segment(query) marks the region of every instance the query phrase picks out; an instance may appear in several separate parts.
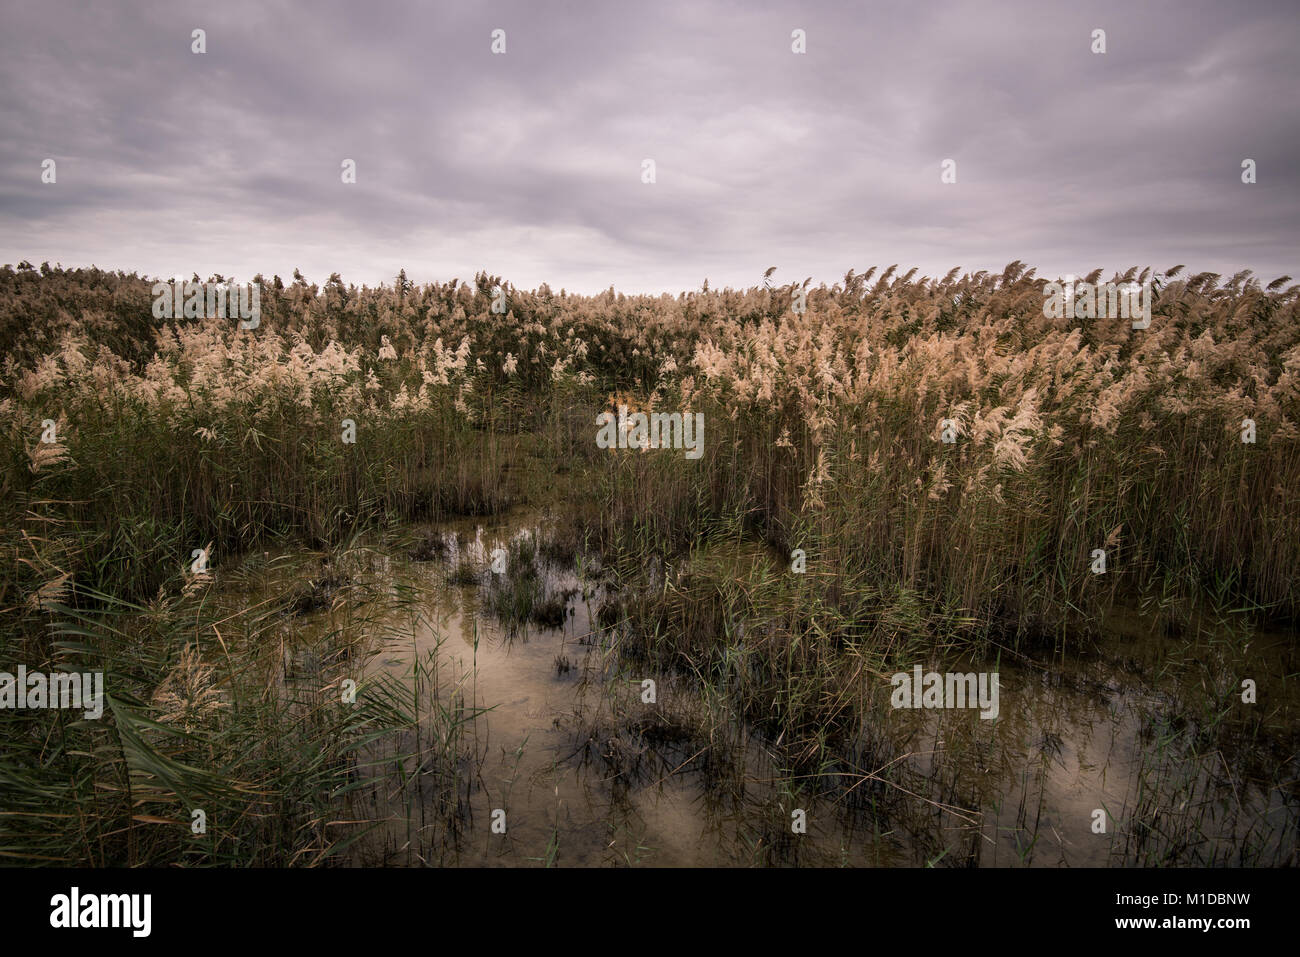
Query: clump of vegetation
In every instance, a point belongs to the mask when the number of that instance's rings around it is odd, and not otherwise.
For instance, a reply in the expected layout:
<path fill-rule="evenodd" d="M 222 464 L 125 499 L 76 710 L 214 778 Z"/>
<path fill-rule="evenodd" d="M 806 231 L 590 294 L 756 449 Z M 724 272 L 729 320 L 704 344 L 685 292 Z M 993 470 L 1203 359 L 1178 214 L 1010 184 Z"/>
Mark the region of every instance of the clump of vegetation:
<path fill-rule="evenodd" d="M 449 557 L 450 549 L 448 542 L 440 535 L 433 533 L 425 533 L 408 551 L 408 557 L 414 561 L 425 562 L 437 560 L 445 560 Z"/>
<path fill-rule="evenodd" d="M 552 589 L 541 567 L 538 543 L 532 537 L 520 537 L 511 542 L 505 556 L 505 572 L 491 574 L 486 600 L 487 608 L 513 631 L 529 621 L 543 628 L 560 628 L 568 615 L 566 596 Z"/>
<path fill-rule="evenodd" d="M 562 626 L 567 616 L 566 600 L 560 595 L 551 594 L 534 603 L 530 613 L 530 619 L 540 627 L 554 629 Z"/>
<path fill-rule="evenodd" d="M 473 562 L 462 558 L 448 574 L 449 583 L 461 586 L 477 586 L 480 582 L 480 572 Z"/>
<path fill-rule="evenodd" d="M 395 676 L 366 670 L 374 651 L 360 638 L 369 622 L 393 616 L 393 602 L 356 585 L 354 599 L 343 607 L 338 627 L 311 646 L 291 649 L 288 665 L 283 662 L 284 622 L 274 605 L 256 604 L 233 610 L 227 599 L 210 593 L 217 583 L 190 581 L 185 589 L 176 581 L 145 606 L 69 586 L 40 605 L 46 634 L 9 635 L 4 650 L 34 668 L 103 672 L 104 717 L 85 721 L 81 713 L 55 709 L 0 712 L 0 735 L 5 743 L 0 775 L 6 813 L 0 820 L 0 839 L 11 862 L 93 866 L 274 866 L 342 864 L 345 849 L 362 847 L 391 814 L 393 770 L 419 760 L 427 774 L 396 789 L 399 801 L 408 786 L 448 795 L 457 794 L 465 747 L 457 729 L 468 715 L 437 702 L 436 683 L 412 686 Z M 344 678 L 358 682 L 354 701 L 345 699 L 340 690 Z"/>

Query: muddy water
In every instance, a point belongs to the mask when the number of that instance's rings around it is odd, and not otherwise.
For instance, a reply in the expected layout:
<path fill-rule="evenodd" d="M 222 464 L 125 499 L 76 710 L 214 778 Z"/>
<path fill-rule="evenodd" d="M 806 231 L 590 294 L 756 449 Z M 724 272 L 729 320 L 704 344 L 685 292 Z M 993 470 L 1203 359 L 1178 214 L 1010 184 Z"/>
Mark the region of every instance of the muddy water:
<path fill-rule="evenodd" d="M 567 729 L 576 718 L 576 700 L 586 664 L 586 644 L 592 633 L 593 593 L 584 600 L 576 574 L 544 570 L 542 580 L 549 593 L 579 590 L 564 602 L 564 621 L 559 627 L 503 626 L 484 606 L 484 589 L 492 587 L 491 554 L 521 541 L 537 540 L 538 524 L 525 520 L 520 524 L 453 523 L 438 530 L 447 545 L 445 567 L 400 562 L 399 573 L 423 582 L 431 599 L 425 617 L 417 626 L 413 648 L 416 655 L 435 653 L 453 671 L 469 705 L 486 712 L 473 720 L 472 734 L 479 762 L 470 792 L 468 815 L 472 822 L 459 846 L 450 849 L 446 862 L 476 865 L 513 865 L 553 862 L 616 862 L 624 840 L 602 804 L 599 783 L 587 780 L 573 760 L 574 739 Z M 465 562 L 479 569 L 479 584 L 449 582 L 446 572 Z M 499 829 L 504 811 L 504 833 L 493 832 L 494 813 Z"/>
<path fill-rule="evenodd" d="M 616 638 L 596 621 L 602 595 L 598 568 L 562 569 L 533 556 L 541 595 L 562 601 L 562 620 L 504 626 L 489 606 L 505 577 L 490 570 L 494 552 L 545 540 L 546 521 L 524 513 L 501 520 L 461 521 L 425 531 L 443 547 L 430 561 L 417 561 L 390 547 L 379 562 L 380 575 L 413 597 L 406 627 L 395 621 L 370 626 L 379 651 L 370 666 L 404 677 L 415 660 L 438 661 L 438 696 L 483 711 L 469 720 L 457 826 L 411 858 L 411 821 L 394 821 L 378 860 L 372 846 L 364 862 L 480 866 L 904 865 L 1091 866 L 1197 862 L 1224 865 L 1296 864 L 1300 821 L 1300 775 L 1296 757 L 1300 711 L 1295 634 L 1257 634 L 1231 627 L 1204 628 L 1196 637 L 1152 635 L 1141 614 L 1114 614 L 1101 641 L 1081 642 L 1066 654 L 1018 655 L 1005 650 L 995 661 L 928 661 L 925 670 L 999 673 L 999 716 L 985 721 L 973 710 L 878 709 L 869 734 L 874 744 L 816 777 L 841 786 L 810 789 L 777 766 L 762 735 L 740 725 L 729 727 L 726 748 L 697 748 L 664 703 L 699 698 L 699 691 L 663 678 L 655 705 L 642 702 L 638 675 L 617 671 Z M 336 623 L 336 613 L 316 610 L 293 622 L 296 644 L 308 648 Z M 263 591 L 282 589 L 305 568 L 288 556 Z M 1241 702 L 1241 681 L 1256 681 L 1256 704 Z M 792 833 L 794 812 L 802 810 L 807 833 Z"/>
<path fill-rule="evenodd" d="M 1175 640 L 1151 635 L 1136 614 L 1114 615 L 1105 638 L 1065 657 L 1005 658 L 1000 662 L 1000 716 L 995 724 L 953 712 L 895 712 L 891 735 L 915 753 L 914 774 L 979 823 L 968 827 L 959 813 L 935 814 L 968 833 L 946 852 L 968 855 L 982 865 L 1159 865 L 1174 851 L 1210 865 L 1295 865 L 1300 831 L 1300 773 L 1296 759 L 1300 711 L 1296 687 L 1295 635 L 1257 633 L 1249 641 Z M 1257 703 L 1243 703 L 1241 681 L 1248 676 L 1257 682 Z M 980 662 L 957 662 L 949 670 L 978 671 Z"/>
<path fill-rule="evenodd" d="M 447 546 L 445 559 L 423 565 L 394 558 L 394 575 L 424 582 L 430 602 L 412 640 L 397 640 L 381 661 L 392 673 L 401 673 L 411 658 L 436 653 L 472 705 L 486 711 L 472 722 L 478 763 L 468 801 L 471 824 L 438 863 L 477 866 L 700 866 L 764 863 L 785 843 L 781 818 L 769 812 L 770 796 L 760 781 L 744 781 L 725 797 L 712 793 L 700 773 L 692 769 L 692 755 L 664 739 L 655 744 L 607 719 L 610 693 L 630 709 L 639 728 L 655 708 L 640 701 L 640 685 L 609 670 L 608 633 L 594 622 L 603 592 L 594 576 L 537 562 L 546 593 L 566 596 L 564 620 L 559 627 L 503 626 L 484 605 L 496 581 L 489 570 L 474 585 L 448 582 L 448 572 L 463 563 L 490 569 L 492 553 L 524 540 L 539 541 L 545 527 L 532 516 L 499 523 L 464 522 L 444 524 L 437 531 Z M 851 843 L 846 835 L 813 820 L 809 835 L 843 840 L 824 863 L 865 862 L 873 850 L 870 840 Z M 741 748 L 750 767 L 771 774 L 758 747 L 746 741 Z M 493 832 L 493 814 L 505 811 L 505 834 Z"/>

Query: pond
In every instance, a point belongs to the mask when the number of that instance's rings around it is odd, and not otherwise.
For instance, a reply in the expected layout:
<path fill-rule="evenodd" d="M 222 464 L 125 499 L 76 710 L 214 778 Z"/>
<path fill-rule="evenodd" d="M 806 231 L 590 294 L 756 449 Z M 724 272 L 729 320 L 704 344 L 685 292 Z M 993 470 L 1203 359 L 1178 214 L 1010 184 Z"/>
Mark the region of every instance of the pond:
<path fill-rule="evenodd" d="M 1100 866 L 1187 863 L 1218 865 L 1295 865 L 1300 806 L 1296 753 L 1300 699 L 1294 634 L 1256 632 L 1236 621 L 1200 625 L 1193 634 L 1154 634 L 1138 611 L 1117 610 L 1107 618 L 1102 638 L 1032 654 L 997 648 L 977 660 L 960 654 L 913 663 L 941 673 L 997 674 L 997 718 L 976 709 L 892 708 L 890 674 L 870 676 L 871 700 L 859 739 L 813 767 L 785 767 L 769 731 L 750 726 L 718 705 L 720 691 L 690 676 L 649 672 L 622 648 L 620 625 L 602 613 L 614 585 L 597 557 L 552 548 L 545 514 L 519 512 L 499 518 L 467 519 L 406 531 L 402 545 L 389 535 L 349 572 L 323 567 L 319 555 L 267 553 L 248 565 L 235 588 L 252 604 L 293 588 L 308 596 L 285 625 L 285 684 L 323 665 L 329 635 L 339 635 L 342 581 L 363 578 L 402 610 L 364 621 L 368 654 L 351 659 L 362 688 L 381 673 L 418 688 L 417 707 L 437 710 L 440 718 L 404 742 L 410 760 L 377 760 L 360 775 L 357 812 L 385 823 L 349 849 L 353 863 L 455 866 L 1022 866 Z M 760 546 L 744 547 L 745 561 L 774 561 Z"/>

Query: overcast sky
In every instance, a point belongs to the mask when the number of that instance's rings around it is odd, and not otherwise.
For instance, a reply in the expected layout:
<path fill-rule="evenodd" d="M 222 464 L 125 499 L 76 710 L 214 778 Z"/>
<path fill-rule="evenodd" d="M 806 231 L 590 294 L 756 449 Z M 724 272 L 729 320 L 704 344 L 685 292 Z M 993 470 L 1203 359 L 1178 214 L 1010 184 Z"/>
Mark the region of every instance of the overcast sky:
<path fill-rule="evenodd" d="M 1300 6 L 1297 2 L 977 2 L 973 0 L 771 3 L 688 0 L 484 3 L 73 3 L 2 1 L 0 5 L 0 262 L 31 260 L 139 271 L 152 276 L 274 273 L 378 284 L 405 267 L 414 280 L 468 278 L 483 268 L 519 286 L 654 292 L 756 284 L 772 264 L 778 281 L 836 282 L 848 269 L 897 263 L 929 273 L 1000 268 L 1018 258 L 1053 276 L 1136 265 L 1300 275 Z M 1243 159 L 1257 161 L 1257 184 L 1241 183 Z M 207 53 L 191 53 L 193 29 L 205 29 Z M 43 159 L 55 159 L 57 183 L 41 183 Z M 342 160 L 356 160 L 356 184 L 341 182 Z M 1106 54 L 1091 53 L 1093 29 L 1105 29 Z M 941 183 L 943 160 L 956 160 L 956 184 Z M 807 53 L 792 53 L 792 30 L 805 30 Z M 505 30 L 506 53 L 493 55 L 491 32 Z M 656 183 L 642 183 L 642 160 L 655 160 Z"/>

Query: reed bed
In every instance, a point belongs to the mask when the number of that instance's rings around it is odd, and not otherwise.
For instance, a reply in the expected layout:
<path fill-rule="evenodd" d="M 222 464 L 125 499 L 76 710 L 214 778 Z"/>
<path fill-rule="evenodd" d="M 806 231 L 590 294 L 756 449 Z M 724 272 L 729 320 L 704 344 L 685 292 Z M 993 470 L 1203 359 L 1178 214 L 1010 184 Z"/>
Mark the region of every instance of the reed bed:
<path fill-rule="evenodd" d="M 1138 331 L 1126 319 L 1046 316 L 1043 281 L 1018 261 L 1002 271 L 930 278 L 873 269 L 830 286 L 708 290 L 655 297 L 520 290 L 483 272 L 469 282 L 369 287 L 262 279 L 261 324 L 251 331 L 228 319 L 152 319 L 149 279 L 98 270 L 0 268 L 0 513 L 0 630 L 6 662 L 105 661 L 126 689 L 100 728 L 6 715 L 4 770 L 7 848 L 26 859 L 135 863 L 178 852 L 173 833 L 135 819 L 173 816 L 189 796 L 219 786 L 264 803 L 204 859 L 257 862 L 267 826 L 280 863 L 319 862 L 333 845 L 316 797 L 346 788 L 345 764 L 375 727 L 402 728 L 417 716 L 393 700 L 327 719 L 252 689 L 266 686 L 255 625 L 221 649 L 186 570 L 197 548 L 218 568 L 273 542 L 337 549 L 365 528 L 541 505 L 567 520 L 562 537 L 599 557 L 609 596 L 601 621 L 617 625 L 627 666 L 660 668 L 699 687 L 716 737 L 738 716 L 780 744 L 779 761 L 801 780 L 828 780 L 890 757 L 870 734 L 871 685 L 896 664 L 951 650 L 1062 648 L 1096 633 L 1113 606 L 1134 606 L 1165 630 L 1193 629 L 1207 607 L 1222 618 L 1293 627 L 1300 609 L 1300 329 L 1297 284 L 1133 268 L 1111 281 L 1152 282 L 1152 324 Z M 701 458 L 673 449 L 598 449 L 596 415 L 618 406 L 705 414 Z M 227 703 L 197 738 L 161 729 L 154 690 L 182 665 L 215 669 Z M 517 575 L 491 591 L 503 619 L 533 616 L 536 589 Z M 45 807 L 60 816 L 45 840 L 29 827 Z M 765 561 L 734 564 L 743 549 L 760 549 Z M 1090 570 L 1095 549 L 1106 550 L 1106 574 Z M 322 741 L 320 767 L 305 758 Z M 1248 418 L 1257 440 L 1240 440 Z"/>

